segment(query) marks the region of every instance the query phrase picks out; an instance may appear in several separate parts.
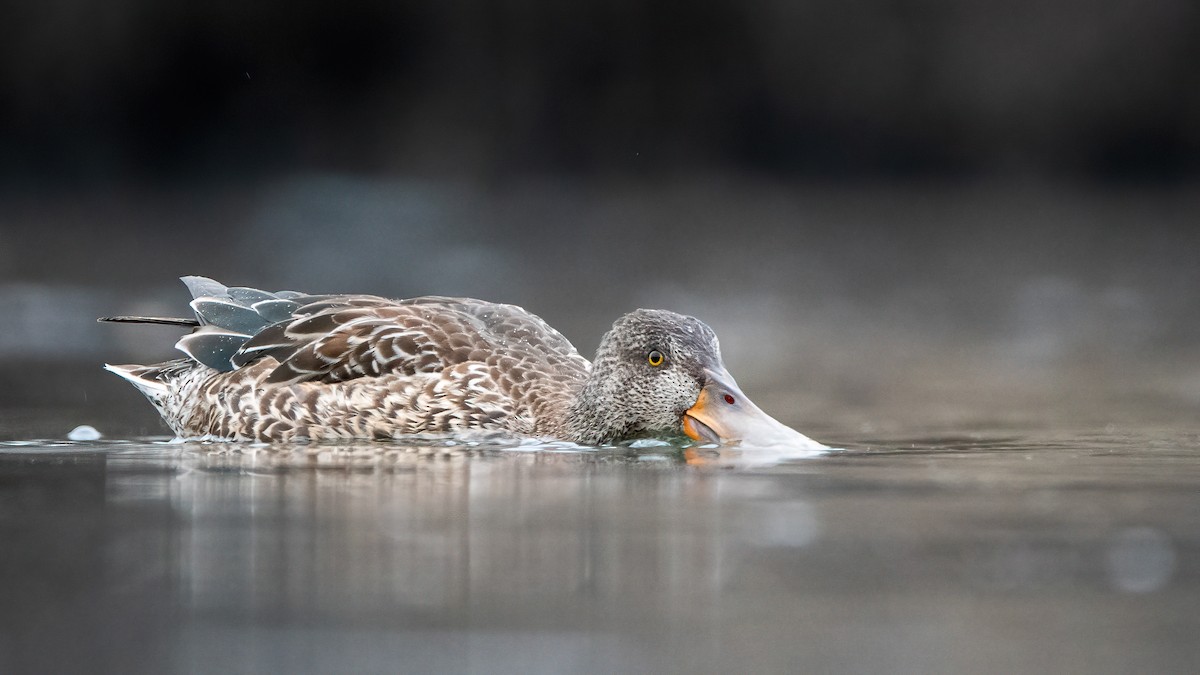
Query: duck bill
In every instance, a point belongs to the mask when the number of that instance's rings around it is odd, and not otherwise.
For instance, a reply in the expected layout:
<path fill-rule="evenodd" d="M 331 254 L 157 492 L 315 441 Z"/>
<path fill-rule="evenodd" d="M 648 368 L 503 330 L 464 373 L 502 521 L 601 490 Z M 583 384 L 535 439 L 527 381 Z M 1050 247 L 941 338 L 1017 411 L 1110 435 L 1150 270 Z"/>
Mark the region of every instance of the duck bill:
<path fill-rule="evenodd" d="M 812 449 L 818 449 L 827 447 L 779 422 L 758 408 L 740 389 L 730 374 L 722 369 L 706 369 L 707 379 L 694 405 L 686 411 L 683 420 L 683 430 L 692 439 L 703 443 L 736 444 L 758 447 L 785 446 Z"/>

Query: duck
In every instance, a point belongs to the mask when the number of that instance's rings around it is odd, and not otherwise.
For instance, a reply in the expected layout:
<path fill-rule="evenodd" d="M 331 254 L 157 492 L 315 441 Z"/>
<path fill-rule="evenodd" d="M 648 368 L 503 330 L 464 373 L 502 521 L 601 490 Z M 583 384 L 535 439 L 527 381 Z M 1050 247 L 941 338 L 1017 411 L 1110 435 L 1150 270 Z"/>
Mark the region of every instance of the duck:
<path fill-rule="evenodd" d="M 191 329 L 175 345 L 184 357 L 151 365 L 104 365 L 143 393 L 179 439 L 278 442 L 486 435 L 557 440 L 592 446 L 655 438 L 703 444 L 773 446 L 817 449 L 826 447 L 766 414 L 745 395 L 723 363 L 716 333 L 699 319 L 665 310 L 637 309 L 618 318 L 600 342 L 594 361 L 587 361 L 564 336 L 539 317 L 517 306 L 468 298 L 428 296 L 394 300 L 372 295 L 321 295 L 226 286 L 205 276 L 184 276 L 194 317 L 111 316 L 98 319 L 104 322 L 172 325 Z"/>

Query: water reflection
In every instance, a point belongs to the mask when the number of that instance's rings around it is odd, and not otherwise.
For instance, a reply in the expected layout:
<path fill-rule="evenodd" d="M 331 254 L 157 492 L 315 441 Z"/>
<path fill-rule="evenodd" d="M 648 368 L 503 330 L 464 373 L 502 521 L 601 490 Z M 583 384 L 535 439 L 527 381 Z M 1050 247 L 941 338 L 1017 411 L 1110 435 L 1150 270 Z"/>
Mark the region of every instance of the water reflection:
<path fill-rule="evenodd" d="M 5 672 L 86 670 L 176 672 L 320 671 L 597 672 L 1028 670 L 1172 671 L 1192 663 L 1194 643 L 1171 638 L 1196 630 L 1196 466 L 1186 436 L 1095 438 L 991 436 L 844 439 L 847 450 L 767 468 L 688 463 L 688 455 L 662 446 L 606 449 L 362 444 L 267 447 L 121 442 L 0 445 L 0 574 L 19 581 L 0 589 L 0 669 Z"/>
<path fill-rule="evenodd" d="M 1146 593 L 1159 590 L 1168 584 L 1175 568 L 1175 550 L 1170 538 L 1160 530 L 1143 526 L 1123 529 L 1112 537 L 1106 552 L 1106 566 L 1111 583 L 1120 590 L 1133 593 Z"/>
<path fill-rule="evenodd" d="M 803 501 L 764 490 L 732 503 L 739 491 L 720 473 L 680 473 L 681 460 L 645 462 L 631 452 L 504 451 L 420 446 L 380 448 L 370 444 L 361 446 L 266 448 L 251 452 L 182 450 L 179 479 L 169 498 L 174 511 L 182 517 L 174 567 L 182 609 L 210 630 L 254 653 L 252 660 L 275 660 L 243 635 L 260 633 L 263 623 L 305 624 L 315 620 L 340 628 L 307 636 L 323 649 L 336 647 L 367 625 L 383 630 L 454 631 L 496 653 L 467 649 L 466 667 L 486 671 L 497 661 L 516 665 L 546 649 L 586 670 L 612 666 L 622 653 L 642 664 L 657 636 L 693 635 L 699 654 L 716 648 L 723 609 L 720 596 L 748 550 L 803 546 L 814 537 L 816 512 Z M 787 516 L 799 513 L 807 518 L 792 523 Z"/>

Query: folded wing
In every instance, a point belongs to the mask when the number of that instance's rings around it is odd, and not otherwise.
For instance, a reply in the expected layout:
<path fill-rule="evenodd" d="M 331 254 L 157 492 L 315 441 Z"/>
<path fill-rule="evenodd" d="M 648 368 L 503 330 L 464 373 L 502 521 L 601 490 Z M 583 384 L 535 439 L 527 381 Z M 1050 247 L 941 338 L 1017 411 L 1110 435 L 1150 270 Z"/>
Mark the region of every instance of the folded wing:
<path fill-rule="evenodd" d="M 279 362 L 267 379 L 268 383 L 337 382 L 386 374 L 410 375 L 439 372 L 462 363 L 512 358 L 526 362 L 535 361 L 556 372 L 583 375 L 590 367 L 568 340 L 536 316 L 518 307 L 469 299 L 430 296 L 396 301 L 368 295 L 306 295 L 290 291 L 268 292 L 249 288 L 227 287 L 204 277 L 183 277 L 194 297 L 192 307 L 201 326 L 178 342 L 177 347 L 193 359 L 216 370 L 231 371 L 268 357 Z"/>

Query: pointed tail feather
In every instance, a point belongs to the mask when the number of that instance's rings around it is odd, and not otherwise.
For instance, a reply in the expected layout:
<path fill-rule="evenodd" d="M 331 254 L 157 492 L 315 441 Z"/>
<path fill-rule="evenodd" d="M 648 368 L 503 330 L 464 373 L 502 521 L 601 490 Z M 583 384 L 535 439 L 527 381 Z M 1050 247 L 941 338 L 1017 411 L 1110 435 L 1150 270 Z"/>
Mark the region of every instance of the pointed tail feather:
<path fill-rule="evenodd" d="M 152 365 L 143 365 L 131 364 L 121 365 L 105 364 L 104 368 L 130 382 L 140 389 L 165 390 L 170 386 L 171 381 L 177 379 L 198 367 L 197 363 L 189 359 L 182 358 Z"/>
<path fill-rule="evenodd" d="M 167 383 L 154 376 L 158 374 L 154 366 L 132 365 L 121 365 L 105 364 L 104 368 L 129 382 L 151 401 L 157 404 L 168 391 Z"/>
<path fill-rule="evenodd" d="M 101 317 L 96 320 L 100 322 L 127 323 L 146 324 L 169 325 L 191 327 L 195 327 L 199 325 L 199 321 L 191 318 L 161 317 L 135 316 L 114 316 L 110 317 Z"/>

